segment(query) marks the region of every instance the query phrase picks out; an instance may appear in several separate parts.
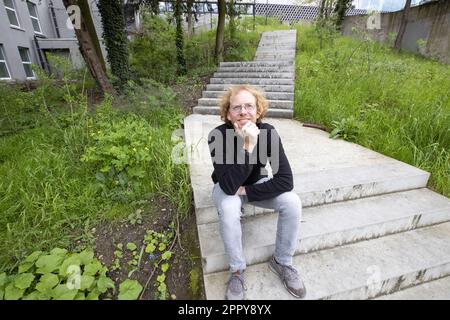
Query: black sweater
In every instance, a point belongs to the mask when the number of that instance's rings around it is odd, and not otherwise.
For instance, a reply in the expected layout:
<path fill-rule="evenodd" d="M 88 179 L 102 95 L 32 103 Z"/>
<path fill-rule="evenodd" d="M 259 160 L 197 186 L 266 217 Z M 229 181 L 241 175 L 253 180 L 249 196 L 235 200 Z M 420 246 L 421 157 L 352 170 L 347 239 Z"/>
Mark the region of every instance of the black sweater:
<path fill-rule="evenodd" d="M 212 175 L 212 179 L 214 183 L 218 182 L 223 191 L 228 195 L 232 195 L 236 194 L 240 186 L 245 186 L 246 192 L 249 202 L 270 199 L 293 189 L 293 178 L 291 169 L 283 148 L 280 137 L 273 126 L 267 123 L 260 123 L 256 125 L 260 130 L 258 137 L 257 146 L 250 153 L 243 149 L 243 140 L 234 130 L 231 124 L 224 123 L 211 131 L 208 137 L 208 142 L 214 168 Z M 270 162 L 273 172 L 273 178 L 266 182 L 259 184 L 253 184 L 264 177 L 267 177 L 267 173 L 264 168 L 268 160 Z"/>

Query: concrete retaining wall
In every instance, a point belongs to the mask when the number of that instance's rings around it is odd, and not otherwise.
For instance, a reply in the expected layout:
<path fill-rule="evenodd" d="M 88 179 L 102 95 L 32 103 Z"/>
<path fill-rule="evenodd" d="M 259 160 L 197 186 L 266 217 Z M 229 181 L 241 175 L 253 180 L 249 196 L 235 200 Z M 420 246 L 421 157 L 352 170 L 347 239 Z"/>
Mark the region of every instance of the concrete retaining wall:
<path fill-rule="evenodd" d="M 450 1 L 443 0 L 434 2 L 411 8 L 407 26 L 402 42 L 402 49 L 413 52 L 417 52 L 429 57 L 434 57 L 445 63 L 450 63 Z M 343 35 L 353 35 L 357 34 L 352 31 L 353 27 L 366 32 L 375 40 L 386 43 L 393 42 L 400 26 L 402 11 L 390 13 L 383 13 L 379 14 L 379 25 L 377 25 L 376 17 L 370 19 L 368 24 L 368 15 L 362 15 L 346 17 L 343 26 Z M 370 29 L 370 21 L 374 22 L 374 29 Z M 423 46 L 417 43 L 423 42 Z"/>

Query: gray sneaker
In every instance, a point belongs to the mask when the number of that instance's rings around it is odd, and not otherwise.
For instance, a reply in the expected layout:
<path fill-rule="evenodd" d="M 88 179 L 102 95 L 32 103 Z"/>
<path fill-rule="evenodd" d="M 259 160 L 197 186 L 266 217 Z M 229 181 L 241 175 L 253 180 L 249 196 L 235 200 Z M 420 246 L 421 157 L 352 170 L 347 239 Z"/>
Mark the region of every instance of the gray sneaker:
<path fill-rule="evenodd" d="M 242 273 L 234 273 L 232 274 L 228 283 L 226 295 L 226 299 L 229 300 L 244 300 L 244 290 L 246 290 L 247 289 L 245 285 L 244 276 L 244 272 L 240 272 Z"/>
<path fill-rule="evenodd" d="M 270 269 L 279 276 L 286 288 L 288 292 L 297 298 L 304 298 L 306 294 L 306 289 L 303 282 L 300 277 L 297 270 L 291 266 L 282 265 L 277 262 L 273 255 L 269 263 Z"/>

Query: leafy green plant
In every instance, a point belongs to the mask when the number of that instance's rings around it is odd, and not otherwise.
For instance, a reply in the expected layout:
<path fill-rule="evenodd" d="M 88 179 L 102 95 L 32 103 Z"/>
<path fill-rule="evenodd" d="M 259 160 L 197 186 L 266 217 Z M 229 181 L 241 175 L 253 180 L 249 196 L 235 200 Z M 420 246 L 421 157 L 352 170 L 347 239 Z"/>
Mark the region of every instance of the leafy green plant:
<path fill-rule="evenodd" d="M 128 216 L 128 220 L 133 226 L 137 224 L 142 224 L 142 209 L 137 209 L 137 210 L 129 215 Z"/>
<path fill-rule="evenodd" d="M 109 288 L 115 290 L 114 282 L 107 276 L 107 269 L 100 261 L 95 258 L 92 250 L 87 250 L 77 253 L 69 253 L 64 249 L 56 248 L 48 252 L 36 251 L 26 257 L 19 265 L 17 273 L 9 275 L 5 273 L 0 274 L 0 299 L 11 300 L 16 300 L 20 299 L 29 300 L 47 300 L 51 299 L 60 300 L 97 300 L 101 294 L 106 293 Z"/>
<path fill-rule="evenodd" d="M 114 256 L 115 258 L 113 262 L 112 269 L 113 270 L 118 270 L 121 268 L 120 259 L 124 258 L 123 257 L 123 245 L 122 243 L 118 243 L 115 247 L 116 247 L 116 250 L 114 252 Z"/>
<path fill-rule="evenodd" d="M 95 170 L 99 170 L 96 174 L 96 178 L 103 190 L 105 196 L 113 196 L 117 190 L 122 191 L 127 195 L 133 194 L 133 192 L 139 190 L 140 183 L 145 176 L 145 166 L 149 164 L 152 159 L 149 151 L 152 143 L 152 135 L 148 135 L 152 130 L 148 122 L 132 114 L 121 117 L 112 118 L 108 116 L 102 118 L 103 109 L 90 134 L 90 144 L 81 158 L 81 161 L 91 164 Z"/>
<path fill-rule="evenodd" d="M 330 138 L 336 139 L 341 138 L 348 141 L 355 141 L 360 131 L 361 124 L 355 117 L 351 116 L 347 118 L 344 118 L 340 121 L 332 121 L 333 129 L 330 134 Z"/>
<path fill-rule="evenodd" d="M 157 299 L 166 300 L 169 296 L 169 295 L 165 281 L 166 279 L 166 273 L 170 266 L 169 262 L 172 256 L 172 251 L 168 248 L 170 244 L 173 240 L 174 234 L 174 226 L 173 222 L 170 226 L 168 231 L 162 233 L 153 231 L 154 230 L 148 230 L 144 238 L 145 252 L 149 254 L 150 261 L 154 266 L 155 272 L 158 268 L 162 271 L 157 277 L 156 288 L 158 292 Z"/>
<path fill-rule="evenodd" d="M 120 284 L 119 288 L 119 292 L 118 299 L 121 300 L 134 300 L 138 299 L 139 295 L 141 292 L 143 288 L 139 283 L 137 280 L 133 280 L 127 279 Z"/>

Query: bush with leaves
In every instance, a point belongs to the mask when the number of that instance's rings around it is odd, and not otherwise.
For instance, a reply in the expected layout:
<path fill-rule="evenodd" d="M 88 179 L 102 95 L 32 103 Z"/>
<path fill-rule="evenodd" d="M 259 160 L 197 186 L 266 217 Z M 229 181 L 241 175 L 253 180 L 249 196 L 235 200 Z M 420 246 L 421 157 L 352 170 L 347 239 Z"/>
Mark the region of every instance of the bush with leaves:
<path fill-rule="evenodd" d="M 167 83 L 175 79 L 177 70 L 177 61 L 175 41 L 175 27 L 167 22 L 162 18 L 148 13 L 144 13 L 142 21 L 142 31 L 130 43 L 130 68 L 136 78 L 150 78 L 160 82 Z"/>
<path fill-rule="evenodd" d="M 131 113 L 126 115 L 120 116 L 118 112 L 112 109 L 110 103 L 106 102 L 98 111 L 97 118 L 92 123 L 92 128 L 90 134 L 91 141 L 85 152 L 81 158 L 82 161 L 92 164 L 95 170 L 98 170 L 96 174 L 96 179 L 101 183 L 105 196 L 110 191 L 118 188 L 131 195 L 134 191 L 138 191 L 140 186 L 141 181 L 145 178 L 145 167 L 151 162 L 152 158 L 150 152 L 152 141 L 154 135 L 151 134 L 154 130 L 147 121 Z"/>
<path fill-rule="evenodd" d="M 19 265 L 17 274 L 8 275 L 5 273 L 0 274 L 0 299 L 11 300 L 16 300 L 20 299 L 27 300 L 98 300 L 101 294 L 105 294 L 109 288 L 115 290 L 114 282 L 106 275 L 108 270 L 98 259 L 94 258 L 94 254 L 92 250 L 87 249 L 79 253 L 68 253 L 66 249 L 55 248 L 49 252 L 35 251 L 24 259 L 24 261 Z"/>

